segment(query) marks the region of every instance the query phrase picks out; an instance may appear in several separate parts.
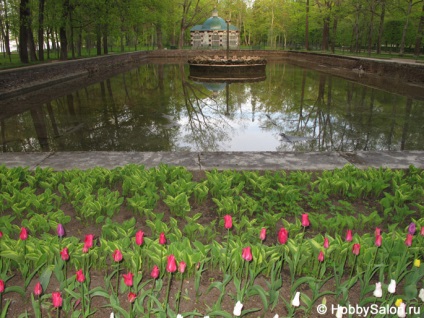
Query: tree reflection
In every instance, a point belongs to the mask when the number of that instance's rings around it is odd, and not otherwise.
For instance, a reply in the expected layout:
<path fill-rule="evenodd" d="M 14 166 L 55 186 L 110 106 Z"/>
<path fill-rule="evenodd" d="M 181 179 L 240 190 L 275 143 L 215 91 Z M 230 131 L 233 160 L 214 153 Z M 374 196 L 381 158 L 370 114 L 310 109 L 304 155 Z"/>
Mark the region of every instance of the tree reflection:
<path fill-rule="evenodd" d="M 396 95 L 332 76 L 278 62 L 267 64 L 267 80 L 262 82 L 221 84 L 199 83 L 188 78 L 188 67 L 183 63 L 169 65 L 159 64 L 142 65 L 130 71 L 85 87 L 47 102 L 45 96 L 39 98 L 34 94 L 0 102 L 0 134 L 2 151 L 70 151 L 83 150 L 126 151 L 170 151 L 177 150 L 216 151 L 254 149 L 252 138 L 257 138 L 261 150 L 304 151 L 406 150 L 424 150 L 422 121 L 424 122 L 423 101 Z"/>

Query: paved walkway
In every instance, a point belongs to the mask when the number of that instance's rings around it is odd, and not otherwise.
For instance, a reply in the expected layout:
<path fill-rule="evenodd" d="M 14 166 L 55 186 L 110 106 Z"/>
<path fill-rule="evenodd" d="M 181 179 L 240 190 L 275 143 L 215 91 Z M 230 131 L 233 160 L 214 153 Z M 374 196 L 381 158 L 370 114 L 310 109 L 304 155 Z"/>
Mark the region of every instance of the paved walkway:
<path fill-rule="evenodd" d="M 359 152 L 212 152 L 208 153 L 196 152 L 59 152 L 37 153 L 0 153 L 0 164 L 10 167 L 25 166 L 31 169 L 51 167 L 55 170 L 63 170 L 76 168 L 85 170 L 99 166 L 110 169 L 128 164 L 139 164 L 149 168 L 164 164 L 183 166 L 190 170 L 207 170 L 216 169 L 223 170 L 227 169 L 238 170 L 274 170 L 278 169 L 291 170 L 330 170 L 343 167 L 347 164 L 352 164 L 359 168 L 364 169 L 368 167 L 384 167 L 396 169 L 406 169 L 411 165 L 424 169 L 424 151 L 397 151 L 393 152 L 383 151 Z"/>

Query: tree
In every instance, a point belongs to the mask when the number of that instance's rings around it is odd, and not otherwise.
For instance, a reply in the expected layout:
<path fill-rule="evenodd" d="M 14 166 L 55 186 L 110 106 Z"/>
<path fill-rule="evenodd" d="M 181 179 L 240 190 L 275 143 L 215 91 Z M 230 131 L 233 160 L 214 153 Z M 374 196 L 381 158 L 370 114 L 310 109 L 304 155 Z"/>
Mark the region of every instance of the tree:
<path fill-rule="evenodd" d="M 29 0 L 21 0 L 19 7 L 19 54 L 21 63 L 29 63 L 28 48 L 28 38 L 29 30 L 28 25 L 30 17 Z"/>

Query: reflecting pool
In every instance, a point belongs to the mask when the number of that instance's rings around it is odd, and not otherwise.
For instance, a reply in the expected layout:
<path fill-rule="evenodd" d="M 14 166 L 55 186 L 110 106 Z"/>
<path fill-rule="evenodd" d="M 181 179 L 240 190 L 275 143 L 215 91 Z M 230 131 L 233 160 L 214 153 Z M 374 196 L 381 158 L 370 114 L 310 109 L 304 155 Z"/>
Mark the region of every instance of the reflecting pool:
<path fill-rule="evenodd" d="M 275 61 L 267 64 L 266 79 L 252 82 L 212 82 L 190 79 L 188 64 L 145 64 L 126 72 L 53 99 L 37 103 L 37 98 L 22 96 L 15 100 L 21 111 L 17 112 L 11 106 L 0 103 L 0 144 L 3 152 L 60 151 L 344 151 L 367 150 L 424 150 L 424 101 L 394 94 L 366 86 L 334 76 Z"/>

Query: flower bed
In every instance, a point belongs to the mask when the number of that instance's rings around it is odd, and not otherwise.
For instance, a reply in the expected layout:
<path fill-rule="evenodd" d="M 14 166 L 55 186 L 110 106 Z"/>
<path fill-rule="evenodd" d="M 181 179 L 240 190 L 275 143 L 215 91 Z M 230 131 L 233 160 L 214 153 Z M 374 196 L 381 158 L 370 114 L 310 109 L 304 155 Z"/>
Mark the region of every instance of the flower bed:
<path fill-rule="evenodd" d="M 112 170 L 98 168 L 86 171 L 74 170 L 59 172 L 48 169 L 0 168 L 1 205 L 0 272 L 1 311 L 6 317 L 53 315 L 64 317 L 106 317 L 113 312 L 115 317 L 175 317 L 179 315 L 190 317 L 276 316 L 293 317 L 300 314 L 310 317 L 318 317 L 323 305 L 330 311 L 340 305 L 338 316 L 351 307 L 396 309 L 395 316 L 402 316 L 402 308 L 423 311 L 424 266 L 420 263 L 424 254 L 424 220 L 423 216 L 424 172 L 411 166 L 408 171 L 383 169 L 360 170 L 350 166 L 337 170 L 318 173 L 306 172 L 256 172 L 212 171 L 199 174 L 177 167 L 162 166 L 147 170 L 140 166 L 130 165 Z M 387 313 L 380 312 L 380 317 L 387 317 Z"/>

